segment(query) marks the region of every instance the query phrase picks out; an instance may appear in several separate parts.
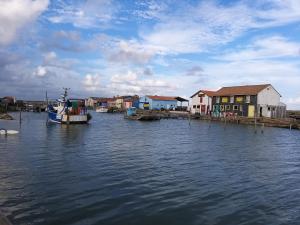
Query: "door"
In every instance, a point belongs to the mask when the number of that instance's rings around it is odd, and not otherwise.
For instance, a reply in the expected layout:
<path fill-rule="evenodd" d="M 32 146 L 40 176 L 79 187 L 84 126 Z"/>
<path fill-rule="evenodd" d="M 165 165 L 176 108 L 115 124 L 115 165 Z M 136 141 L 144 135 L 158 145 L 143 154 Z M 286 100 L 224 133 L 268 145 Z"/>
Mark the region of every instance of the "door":
<path fill-rule="evenodd" d="M 249 105 L 248 108 L 248 117 L 254 118 L 252 117 L 254 117 L 255 109 L 254 105 Z"/>
<path fill-rule="evenodd" d="M 201 105 L 201 114 L 205 114 L 205 112 L 206 106 L 205 105 Z"/>

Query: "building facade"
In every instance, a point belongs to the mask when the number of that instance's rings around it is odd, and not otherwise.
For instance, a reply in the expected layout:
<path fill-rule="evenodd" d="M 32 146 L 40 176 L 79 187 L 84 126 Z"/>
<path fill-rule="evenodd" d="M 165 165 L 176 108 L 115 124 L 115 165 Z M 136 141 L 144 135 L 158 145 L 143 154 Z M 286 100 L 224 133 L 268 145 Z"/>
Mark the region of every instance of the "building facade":
<path fill-rule="evenodd" d="M 280 102 L 281 95 L 275 89 L 271 84 L 265 84 L 261 85 L 252 85 L 242 86 L 224 87 L 215 92 L 212 98 L 212 115 L 217 117 L 224 116 L 232 115 L 239 116 L 244 116 L 252 118 L 256 116 L 257 117 L 282 118 L 286 116 L 286 105 Z"/>
<path fill-rule="evenodd" d="M 177 105 L 177 101 L 176 97 L 162 96 L 156 96 L 158 95 L 152 96 L 148 95 L 146 96 L 140 97 L 139 102 L 139 108 L 143 109 L 158 110 L 164 109 L 167 110 L 172 110 L 176 109 Z"/>
<path fill-rule="evenodd" d="M 191 101 L 190 111 L 192 114 L 209 115 L 211 114 L 212 110 L 212 101 L 214 93 L 214 91 L 200 90 L 194 94 L 189 98 L 193 99 Z"/>

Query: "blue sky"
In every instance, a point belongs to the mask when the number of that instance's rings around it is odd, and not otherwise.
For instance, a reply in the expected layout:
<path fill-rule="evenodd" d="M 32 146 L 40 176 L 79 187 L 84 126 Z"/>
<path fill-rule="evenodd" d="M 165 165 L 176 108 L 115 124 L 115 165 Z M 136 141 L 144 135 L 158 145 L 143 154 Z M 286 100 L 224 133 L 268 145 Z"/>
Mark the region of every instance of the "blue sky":
<path fill-rule="evenodd" d="M 53 99 L 60 93 L 62 87 L 70 87 L 72 96 L 77 97 L 122 95 L 127 94 L 137 94 L 178 95 L 187 97 L 200 89 L 208 89 L 215 90 L 223 86 L 270 83 L 282 94 L 282 101 L 286 103 L 290 109 L 300 109 L 300 0 L 293 0 L 191 1 L 176 1 L 172 0 L 160 1 L 147 1 L 79 0 L 75 1 L 67 0 L 0 0 L 0 96 L 11 95 L 24 99 L 42 99 L 46 90 Z"/>

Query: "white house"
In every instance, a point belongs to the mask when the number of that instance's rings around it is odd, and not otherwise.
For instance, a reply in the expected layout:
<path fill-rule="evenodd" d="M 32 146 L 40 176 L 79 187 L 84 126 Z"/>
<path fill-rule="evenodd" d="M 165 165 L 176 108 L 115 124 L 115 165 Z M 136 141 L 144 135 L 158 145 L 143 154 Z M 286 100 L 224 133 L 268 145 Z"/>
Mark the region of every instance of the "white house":
<path fill-rule="evenodd" d="M 257 110 L 258 116 L 268 117 L 273 118 L 280 118 L 285 117 L 286 111 L 286 105 L 280 101 L 281 96 L 280 94 L 271 84 L 267 84 L 265 88 L 258 92 L 257 97 Z"/>
<path fill-rule="evenodd" d="M 210 114 L 210 113 L 212 109 L 212 99 L 214 95 L 215 91 L 200 90 L 194 94 L 189 98 L 193 99 L 191 100 L 190 109 L 192 114 L 199 114 L 206 115 Z"/>

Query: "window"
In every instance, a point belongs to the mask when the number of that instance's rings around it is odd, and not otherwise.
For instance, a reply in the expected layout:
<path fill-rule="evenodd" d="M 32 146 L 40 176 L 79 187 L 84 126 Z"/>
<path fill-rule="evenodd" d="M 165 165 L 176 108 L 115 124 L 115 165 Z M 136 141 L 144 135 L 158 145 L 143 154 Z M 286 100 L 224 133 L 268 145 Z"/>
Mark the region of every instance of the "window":
<path fill-rule="evenodd" d="M 230 99 L 230 103 L 234 103 L 234 96 L 231 96 Z"/>
<path fill-rule="evenodd" d="M 242 103 L 243 101 L 243 97 L 241 96 L 237 97 L 236 98 L 236 102 L 238 103 Z"/>
<path fill-rule="evenodd" d="M 200 105 L 197 105 L 198 110 L 200 107 Z"/>
<path fill-rule="evenodd" d="M 233 108 L 233 110 L 237 111 L 239 109 L 238 105 L 234 105 Z"/>
<path fill-rule="evenodd" d="M 216 103 L 220 103 L 220 97 L 216 97 Z"/>
<path fill-rule="evenodd" d="M 196 105 L 193 105 L 194 110 L 196 107 Z"/>
<path fill-rule="evenodd" d="M 203 97 L 200 97 L 200 103 L 204 102 L 203 101 Z"/>
<path fill-rule="evenodd" d="M 228 103 L 228 97 L 222 97 L 222 103 Z"/>
<path fill-rule="evenodd" d="M 270 109 L 272 108 L 268 107 L 268 111 L 272 110 Z"/>
<path fill-rule="evenodd" d="M 224 111 L 224 105 L 220 105 L 220 111 Z"/>
<path fill-rule="evenodd" d="M 250 103 L 250 95 L 247 95 L 246 98 L 246 103 Z"/>
<path fill-rule="evenodd" d="M 230 105 L 226 105 L 225 107 L 226 111 L 232 110 L 231 109 Z"/>
<path fill-rule="evenodd" d="M 244 106 L 240 105 L 240 111 L 243 112 L 243 107 Z"/>

